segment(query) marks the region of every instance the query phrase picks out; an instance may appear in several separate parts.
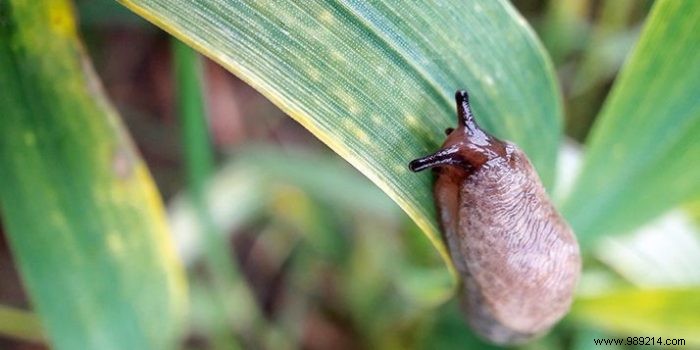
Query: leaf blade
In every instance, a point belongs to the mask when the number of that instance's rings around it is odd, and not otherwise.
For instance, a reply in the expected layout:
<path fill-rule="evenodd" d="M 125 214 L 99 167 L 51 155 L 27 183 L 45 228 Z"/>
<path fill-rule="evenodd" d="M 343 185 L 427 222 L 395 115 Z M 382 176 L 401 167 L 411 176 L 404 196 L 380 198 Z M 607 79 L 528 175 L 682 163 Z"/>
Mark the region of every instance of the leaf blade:
<path fill-rule="evenodd" d="M 263 94 L 368 177 L 402 207 L 423 230 L 449 265 L 448 254 L 441 240 L 433 206 L 430 174 L 409 174 L 406 165 L 412 159 L 435 151 L 441 142 L 443 129 L 454 124 L 452 95 L 456 89 L 468 88 L 472 91 L 473 105 L 482 124 L 497 135 L 513 140 L 526 150 L 548 184 L 551 180 L 560 131 L 561 108 L 551 66 L 538 43 L 523 21 L 506 1 L 467 1 L 459 6 L 451 2 L 441 2 L 432 8 L 418 4 L 364 3 L 333 1 L 308 1 L 301 5 L 292 1 L 270 3 L 215 0 L 197 2 L 124 0 L 124 5 L 221 64 Z M 520 55 L 518 60 L 510 59 L 515 51 Z"/>
<path fill-rule="evenodd" d="M 563 209 L 585 246 L 602 233 L 617 233 L 627 231 L 674 207 L 700 196 L 700 169 L 695 165 L 700 163 L 700 106 L 695 101 L 695 93 L 700 87 L 700 53 L 695 35 L 700 28 L 700 3 L 692 1 L 658 1 L 655 5 L 636 48 L 626 64 L 591 134 L 582 171 Z"/>

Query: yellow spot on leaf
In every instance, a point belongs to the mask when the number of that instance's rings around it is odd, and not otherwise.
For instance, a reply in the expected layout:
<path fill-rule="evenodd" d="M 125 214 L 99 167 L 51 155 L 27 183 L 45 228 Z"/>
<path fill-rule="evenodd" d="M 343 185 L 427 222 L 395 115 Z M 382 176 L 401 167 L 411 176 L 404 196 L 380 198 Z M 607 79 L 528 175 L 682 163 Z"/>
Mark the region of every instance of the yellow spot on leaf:
<path fill-rule="evenodd" d="M 117 256 L 121 255 L 124 250 L 124 243 L 122 238 L 119 234 L 118 232 L 110 232 L 107 236 L 107 244 L 110 251 L 116 256 Z"/>
<path fill-rule="evenodd" d="M 324 23 L 329 25 L 333 23 L 335 19 L 333 15 L 330 11 L 325 10 L 321 12 L 318 17 L 320 21 Z"/>
<path fill-rule="evenodd" d="M 338 89 L 333 92 L 338 99 L 338 100 L 343 102 L 348 110 L 349 114 L 354 115 L 358 115 L 362 110 L 357 101 L 354 97 L 343 90 Z"/>
<path fill-rule="evenodd" d="M 358 127 L 356 123 L 349 119 L 345 119 L 342 123 L 344 128 L 350 132 L 355 138 L 361 142 L 366 144 L 370 144 L 371 140 L 365 131 Z"/>
<path fill-rule="evenodd" d="M 410 126 L 415 127 L 419 126 L 419 119 L 414 115 L 410 114 L 406 114 L 404 117 L 406 121 L 406 124 Z"/>
<path fill-rule="evenodd" d="M 48 8 L 47 8 L 49 19 L 49 24 L 51 29 L 58 34 L 62 36 L 68 36 L 72 37 L 76 36 L 75 20 L 71 3 L 67 1 L 52 1 L 48 3 Z"/>
<path fill-rule="evenodd" d="M 30 146 L 34 146 L 36 143 L 36 137 L 34 133 L 29 131 L 26 131 L 24 135 L 24 141 L 26 145 Z"/>
<path fill-rule="evenodd" d="M 321 77 L 321 73 L 314 67 L 310 66 L 307 70 L 307 73 L 308 75 L 312 80 L 317 82 L 320 81 Z"/>
<path fill-rule="evenodd" d="M 346 58 L 338 51 L 335 51 L 335 50 L 330 53 L 332 59 L 339 62 L 346 62 Z"/>
<path fill-rule="evenodd" d="M 365 131 L 359 128 L 354 128 L 352 131 L 358 140 L 365 144 L 370 144 L 370 139 Z"/>

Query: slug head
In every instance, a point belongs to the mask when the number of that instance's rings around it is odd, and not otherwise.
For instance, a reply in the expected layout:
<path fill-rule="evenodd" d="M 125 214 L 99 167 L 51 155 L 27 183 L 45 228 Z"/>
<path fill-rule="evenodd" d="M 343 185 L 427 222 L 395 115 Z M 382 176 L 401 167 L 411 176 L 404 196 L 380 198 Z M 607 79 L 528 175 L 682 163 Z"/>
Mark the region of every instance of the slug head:
<path fill-rule="evenodd" d="M 456 128 L 450 128 L 445 131 L 448 135 L 440 150 L 433 154 L 413 161 L 409 163 L 409 169 L 416 172 L 429 168 L 440 167 L 455 167 L 466 171 L 470 173 L 478 169 L 487 162 L 492 159 L 506 156 L 506 143 L 488 134 L 476 124 L 469 102 L 469 97 L 467 91 L 459 90 L 455 95 L 458 119 L 458 124 Z"/>

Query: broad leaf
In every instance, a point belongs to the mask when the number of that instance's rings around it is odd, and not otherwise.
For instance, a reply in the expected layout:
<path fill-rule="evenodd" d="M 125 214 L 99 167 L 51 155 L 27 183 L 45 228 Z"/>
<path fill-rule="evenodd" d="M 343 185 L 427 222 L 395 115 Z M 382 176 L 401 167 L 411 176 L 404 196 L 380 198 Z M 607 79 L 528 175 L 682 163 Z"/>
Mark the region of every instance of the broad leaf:
<path fill-rule="evenodd" d="M 184 315 L 185 289 L 184 274 L 176 257 L 166 225 L 161 200 L 148 171 L 135 150 L 116 114 L 104 97 L 78 40 L 70 2 L 62 0 L 24 1 L 0 1 L 0 186 L 0 207 L 13 252 L 32 301 L 53 347 L 59 349 L 172 349 L 179 340 L 179 328 Z"/>
<path fill-rule="evenodd" d="M 291 1 L 171 0 L 121 0 L 126 6 L 218 62 L 262 93 L 377 184 L 415 220 L 446 260 L 447 254 L 439 234 L 432 199 L 430 174 L 411 174 L 406 167 L 410 160 L 436 151 L 444 138 L 443 130 L 455 124 L 453 93 L 458 89 L 469 89 L 480 123 L 498 136 L 515 141 L 527 152 L 547 184 L 551 182 L 560 134 L 561 115 L 559 96 L 550 62 L 528 26 L 507 1 L 439 1 L 428 4 L 420 2 Z"/>
<path fill-rule="evenodd" d="M 564 208 L 565 213 L 585 246 L 600 235 L 627 231 L 683 203 L 700 197 L 700 105 L 697 100 L 700 89 L 700 42 L 697 37 L 700 27 L 700 2 L 692 0 L 661 1 L 655 4 L 636 48 L 620 75 L 588 141 L 583 169 Z"/>

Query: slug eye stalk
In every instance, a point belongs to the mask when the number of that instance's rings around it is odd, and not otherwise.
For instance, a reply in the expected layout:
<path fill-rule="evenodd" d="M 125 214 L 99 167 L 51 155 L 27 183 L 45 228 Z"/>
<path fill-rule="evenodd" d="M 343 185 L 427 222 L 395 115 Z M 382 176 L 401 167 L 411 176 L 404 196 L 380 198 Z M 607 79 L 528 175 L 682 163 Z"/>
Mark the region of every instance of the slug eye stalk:
<path fill-rule="evenodd" d="M 446 165 L 451 164 L 457 164 L 461 163 L 458 154 L 459 150 L 456 146 L 445 149 L 442 149 L 436 153 L 425 157 L 414 160 L 409 163 L 409 169 L 414 172 L 419 172 L 426 169 L 438 166 Z"/>
<path fill-rule="evenodd" d="M 457 109 L 458 121 L 458 125 L 463 126 L 472 131 L 474 130 L 478 130 L 479 128 L 474 119 L 469 100 L 469 96 L 466 90 L 458 90 L 455 94 L 456 105 Z"/>
<path fill-rule="evenodd" d="M 458 167 L 468 172 L 472 172 L 491 159 L 506 155 L 506 143 L 490 135 L 477 124 L 470 106 L 468 92 L 461 90 L 456 92 L 455 96 L 457 116 L 457 127 L 446 129 L 447 138 L 440 150 L 433 154 L 409 162 L 409 170 L 416 172 L 429 168 L 452 166 Z"/>

